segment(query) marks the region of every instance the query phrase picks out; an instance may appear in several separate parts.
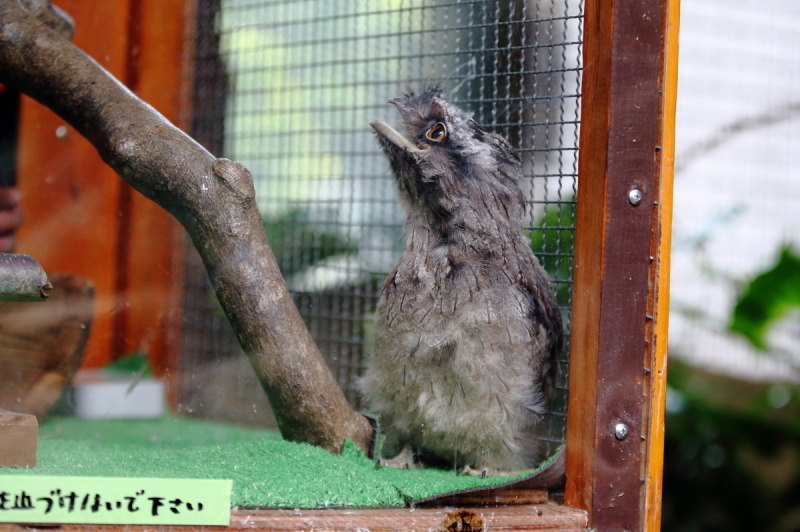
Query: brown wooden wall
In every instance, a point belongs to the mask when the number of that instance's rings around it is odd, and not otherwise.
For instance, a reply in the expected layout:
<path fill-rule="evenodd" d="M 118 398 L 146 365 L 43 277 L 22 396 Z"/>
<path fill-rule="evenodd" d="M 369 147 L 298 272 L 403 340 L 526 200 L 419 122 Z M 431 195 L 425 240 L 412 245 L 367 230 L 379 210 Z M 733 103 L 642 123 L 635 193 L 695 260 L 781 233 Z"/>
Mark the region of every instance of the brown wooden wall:
<path fill-rule="evenodd" d="M 83 367 L 99 367 L 115 357 L 137 351 L 147 352 L 157 370 L 167 368 L 177 342 L 168 337 L 176 330 L 168 326 L 176 320 L 180 295 L 180 236 L 178 223 L 157 206 L 134 191 L 101 161 L 94 148 L 53 113 L 26 97 L 21 104 L 17 183 L 23 194 L 22 209 L 26 219 L 19 233 L 17 252 L 33 255 L 48 272 L 67 272 L 93 280 L 97 297 L 93 329 Z M 73 42 L 173 122 L 179 123 L 184 4 L 183 0 L 61 0 L 56 3 L 75 19 L 76 32 Z"/>

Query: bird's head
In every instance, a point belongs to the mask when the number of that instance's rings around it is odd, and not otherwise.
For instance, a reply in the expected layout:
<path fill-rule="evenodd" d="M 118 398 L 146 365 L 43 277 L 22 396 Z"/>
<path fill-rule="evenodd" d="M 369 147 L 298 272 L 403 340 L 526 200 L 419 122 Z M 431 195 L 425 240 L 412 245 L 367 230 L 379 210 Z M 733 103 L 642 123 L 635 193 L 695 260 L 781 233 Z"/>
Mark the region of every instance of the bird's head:
<path fill-rule="evenodd" d="M 386 123 L 378 121 L 372 123 L 380 145 L 388 157 L 407 208 L 423 211 L 431 216 L 433 222 L 447 222 L 470 213 L 460 212 L 484 203 L 490 211 L 495 204 L 506 217 L 519 217 L 524 200 L 517 183 L 520 170 L 520 161 L 506 140 L 498 135 L 483 130 L 467 113 L 442 99 L 440 89 L 434 86 L 419 94 L 411 93 L 388 102 L 399 110 L 408 132 L 408 139 Z"/>

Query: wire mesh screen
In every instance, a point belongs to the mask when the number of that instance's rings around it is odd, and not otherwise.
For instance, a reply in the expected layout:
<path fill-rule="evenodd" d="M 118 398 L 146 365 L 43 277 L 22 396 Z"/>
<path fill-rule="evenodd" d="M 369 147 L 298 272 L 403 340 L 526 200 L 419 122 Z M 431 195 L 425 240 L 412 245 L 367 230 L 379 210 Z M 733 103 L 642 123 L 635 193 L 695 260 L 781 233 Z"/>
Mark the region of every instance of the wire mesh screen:
<path fill-rule="evenodd" d="M 537 256 L 549 272 L 569 331 L 577 161 L 582 3 L 576 0 L 487 1 L 441 1 L 425 0 L 347 1 L 201 0 L 187 38 L 192 41 L 193 135 L 215 153 L 243 163 L 254 175 L 258 203 L 271 245 L 306 323 L 350 402 L 360 407 L 355 378 L 363 371 L 371 349 L 372 319 L 380 285 L 402 252 L 401 230 L 403 215 L 386 159 L 377 145 L 368 123 L 377 119 L 396 124 L 399 118 L 386 101 L 406 90 L 441 84 L 445 98 L 471 113 L 479 124 L 506 137 L 517 150 L 523 163 L 523 188 L 529 202 L 525 223 Z M 187 265 L 182 407 L 207 416 L 263 421 L 266 404 L 222 314 L 216 309 L 203 270 L 192 257 Z M 563 441 L 568 345 L 562 356 L 558 395 L 547 421 L 553 441 Z"/>

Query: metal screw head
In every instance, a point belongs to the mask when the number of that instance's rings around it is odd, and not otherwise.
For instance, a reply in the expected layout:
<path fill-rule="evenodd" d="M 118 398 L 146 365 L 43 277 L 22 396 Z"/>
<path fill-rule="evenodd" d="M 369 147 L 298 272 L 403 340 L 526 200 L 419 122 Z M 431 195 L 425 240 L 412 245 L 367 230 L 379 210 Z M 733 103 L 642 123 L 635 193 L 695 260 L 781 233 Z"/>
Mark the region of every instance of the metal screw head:
<path fill-rule="evenodd" d="M 614 433 L 616 438 L 621 441 L 625 440 L 628 435 L 628 427 L 623 423 L 617 423 L 614 429 Z"/>
<path fill-rule="evenodd" d="M 636 188 L 634 188 L 629 191 L 628 196 L 629 202 L 634 206 L 638 206 L 642 202 L 643 196 L 642 191 Z"/>

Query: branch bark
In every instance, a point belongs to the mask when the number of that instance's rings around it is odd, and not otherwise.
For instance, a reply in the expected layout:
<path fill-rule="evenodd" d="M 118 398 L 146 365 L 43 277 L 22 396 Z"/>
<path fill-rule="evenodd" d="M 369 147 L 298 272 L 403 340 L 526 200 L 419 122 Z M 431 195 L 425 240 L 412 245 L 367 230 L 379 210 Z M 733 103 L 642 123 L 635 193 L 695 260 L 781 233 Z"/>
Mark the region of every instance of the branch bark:
<path fill-rule="evenodd" d="M 242 166 L 226 159 L 218 159 L 135 96 L 101 66 L 49 26 L 23 8 L 18 0 L 0 0 L 0 81 L 28 95 L 50 108 L 88 139 L 103 158 L 132 187 L 170 212 L 187 230 L 204 263 L 219 300 L 270 401 L 284 439 L 309 443 L 339 453 L 345 439 L 352 439 L 367 453 L 374 433 L 369 421 L 350 407 L 311 338 L 291 298 L 265 236 L 250 173 Z"/>
<path fill-rule="evenodd" d="M 28 255 L 12 253 L 0 253 L 0 301 L 46 301 L 52 287 L 48 281 L 46 274 L 38 262 Z"/>

